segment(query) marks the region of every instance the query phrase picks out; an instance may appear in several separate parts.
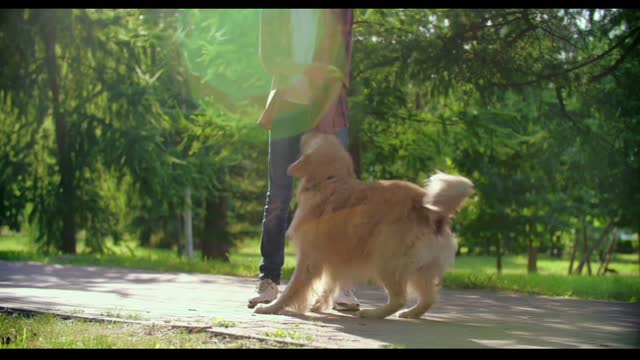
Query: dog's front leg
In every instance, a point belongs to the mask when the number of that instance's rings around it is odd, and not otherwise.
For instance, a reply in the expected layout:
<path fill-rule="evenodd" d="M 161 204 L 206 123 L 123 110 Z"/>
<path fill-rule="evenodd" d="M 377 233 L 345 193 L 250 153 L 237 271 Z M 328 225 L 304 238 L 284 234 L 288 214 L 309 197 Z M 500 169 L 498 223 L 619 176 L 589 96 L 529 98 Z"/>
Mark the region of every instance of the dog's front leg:
<path fill-rule="evenodd" d="M 269 304 L 260 304 L 255 307 L 254 312 L 254 313 L 263 314 L 277 314 L 279 311 L 283 309 L 285 305 L 282 304 L 282 301 L 279 301 L 280 298 L 273 302 Z"/>
<path fill-rule="evenodd" d="M 275 314 L 287 307 L 291 307 L 298 312 L 304 312 L 308 309 L 310 293 L 314 282 L 321 274 L 321 269 L 319 266 L 305 262 L 298 262 L 290 282 L 282 294 L 273 303 L 260 305 L 255 308 L 254 312 L 261 314 Z"/>

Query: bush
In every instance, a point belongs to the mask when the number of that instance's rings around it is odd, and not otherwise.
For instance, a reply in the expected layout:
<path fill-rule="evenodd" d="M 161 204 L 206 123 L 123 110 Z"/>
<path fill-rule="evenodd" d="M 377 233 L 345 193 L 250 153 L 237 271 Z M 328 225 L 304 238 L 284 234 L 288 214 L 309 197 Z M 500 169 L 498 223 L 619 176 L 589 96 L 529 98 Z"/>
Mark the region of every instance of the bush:
<path fill-rule="evenodd" d="M 634 253 L 634 249 L 633 242 L 632 240 L 618 240 L 616 243 L 615 247 L 615 251 L 619 253 L 626 254 L 630 254 Z"/>

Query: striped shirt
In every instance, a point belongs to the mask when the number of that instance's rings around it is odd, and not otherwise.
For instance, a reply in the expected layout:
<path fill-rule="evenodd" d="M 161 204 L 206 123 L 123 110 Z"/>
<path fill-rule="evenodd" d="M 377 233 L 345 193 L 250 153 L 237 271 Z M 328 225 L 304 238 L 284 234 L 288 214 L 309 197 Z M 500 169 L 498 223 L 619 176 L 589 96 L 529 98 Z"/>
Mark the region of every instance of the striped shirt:
<path fill-rule="evenodd" d="M 313 56 L 314 62 L 331 65 L 338 69 L 343 75 L 343 85 L 338 91 L 338 95 L 327 100 L 322 106 L 326 110 L 316 124 L 316 130 L 326 133 L 334 133 L 340 129 L 348 126 L 348 107 L 346 90 L 350 83 L 352 51 L 352 41 L 353 9 L 323 9 L 319 32 Z M 272 90 L 283 89 L 291 85 L 291 75 L 287 75 L 286 69 L 296 63 L 293 49 L 294 37 L 291 33 L 294 26 L 290 11 L 265 10 L 261 22 L 260 54 L 266 70 L 273 75 Z M 258 122 L 264 127 L 269 128 L 273 117 L 277 112 L 269 111 L 272 104 L 268 101 L 267 108 Z"/>
<path fill-rule="evenodd" d="M 328 9 L 327 12 L 334 16 L 340 26 L 341 35 L 345 49 L 344 58 L 345 62 L 344 69 L 345 83 L 341 90 L 339 95 L 334 103 L 320 121 L 316 128 L 319 131 L 325 133 L 334 133 L 343 128 L 348 127 L 348 105 L 346 89 L 349 86 L 351 73 L 352 45 L 353 9 Z"/>

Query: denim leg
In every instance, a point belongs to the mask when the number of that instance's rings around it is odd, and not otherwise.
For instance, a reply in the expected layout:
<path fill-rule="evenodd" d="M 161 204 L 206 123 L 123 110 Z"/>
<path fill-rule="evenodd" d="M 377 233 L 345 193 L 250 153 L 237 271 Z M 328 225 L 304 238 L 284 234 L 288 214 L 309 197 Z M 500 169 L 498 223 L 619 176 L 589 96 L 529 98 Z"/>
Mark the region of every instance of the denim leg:
<path fill-rule="evenodd" d="M 269 186 L 266 199 L 266 203 L 262 225 L 261 252 L 263 260 L 259 268 L 261 273 L 260 279 L 269 278 L 278 285 L 280 281 L 281 271 L 284 264 L 284 256 L 285 236 L 288 220 L 289 208 L 293 192 L 293 178 L 286 174 L 288 166 L 298 159 L 301 134 L 275 140 L 271 135 L 269 141 Z"/>
<path fill-rule="evenodd" d="M 335 135 L 343 146 L 348 151 L 349 140 L 348 139 L 348 128 L 346 127 L 337 131 Z"/>
<path fill-rule="evenodd" d="M 286 175 L 287 169 L 299 156 L 299 147 L 302 134 L 286 137 L 279 137 L 283 131 L 275 128 L 277 136 L 270 132 L 269 145 L 269 183 L 262 225 L 261 254 L 263 259 L 259 269 L 261 274 L 260 279 L 268 278 L 279 285 L 284 259 L 285 235 L 288 221 L 289 208 L 293 193 L 293 177 Z M 342 145 L 348 150 L 348 129 L 344 128 L 335 133 Z"/>

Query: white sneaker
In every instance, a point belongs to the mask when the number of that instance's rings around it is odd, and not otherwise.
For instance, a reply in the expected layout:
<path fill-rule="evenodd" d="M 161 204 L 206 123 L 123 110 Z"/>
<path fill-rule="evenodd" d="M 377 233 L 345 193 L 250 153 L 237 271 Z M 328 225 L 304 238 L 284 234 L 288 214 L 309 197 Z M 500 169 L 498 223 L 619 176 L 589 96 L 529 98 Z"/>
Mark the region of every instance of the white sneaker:
<path fill-rule="evenodd" d="M 276 299 L 278 295 L 278 286 L 271 279 L 265 279 L 260 281 L 256 290 L 257 295 L 249 299 L 248 304 L 248 308 L 254 308 L 257 304 L 264 303 L 269 303 Z"/>
<path fill-rule="evenodd" d="M 360 304 L 358 300 L 353 293 L 353 289 L 341 289 L 338 295 L 335 300 L 333 309 L 339 311 L 359 311 Z"/>

